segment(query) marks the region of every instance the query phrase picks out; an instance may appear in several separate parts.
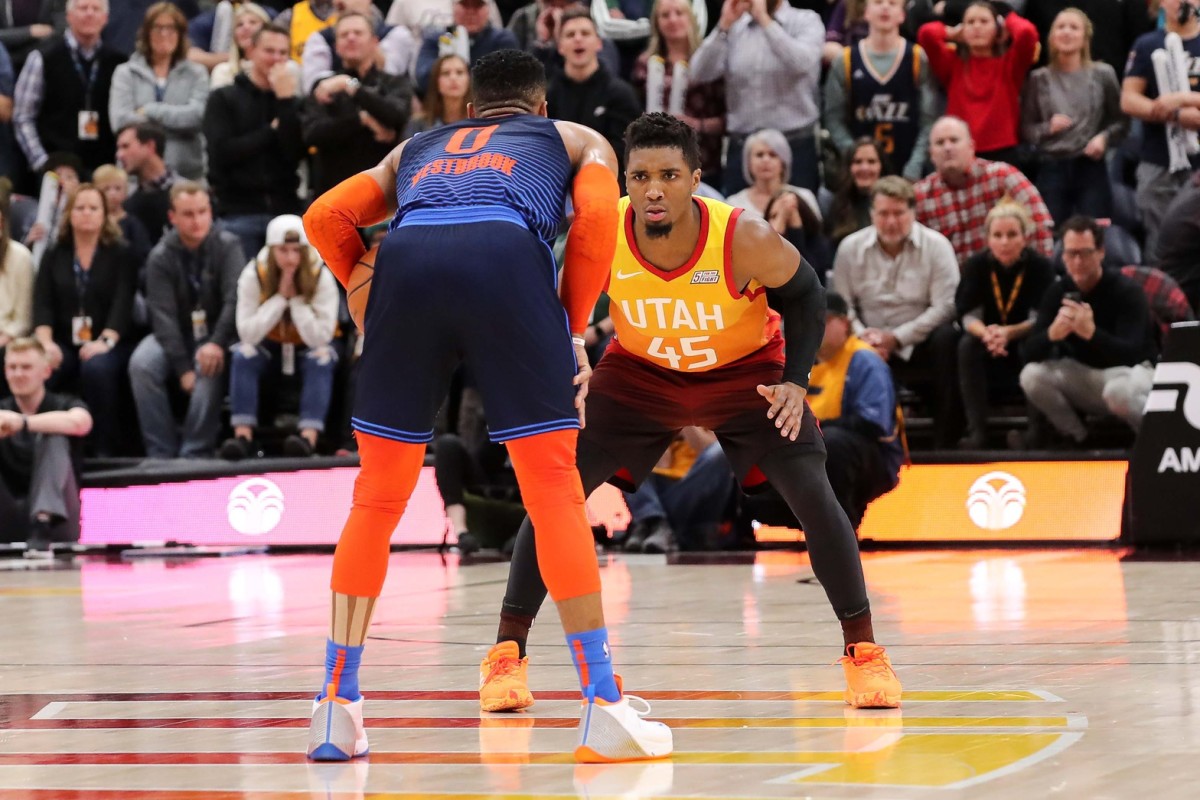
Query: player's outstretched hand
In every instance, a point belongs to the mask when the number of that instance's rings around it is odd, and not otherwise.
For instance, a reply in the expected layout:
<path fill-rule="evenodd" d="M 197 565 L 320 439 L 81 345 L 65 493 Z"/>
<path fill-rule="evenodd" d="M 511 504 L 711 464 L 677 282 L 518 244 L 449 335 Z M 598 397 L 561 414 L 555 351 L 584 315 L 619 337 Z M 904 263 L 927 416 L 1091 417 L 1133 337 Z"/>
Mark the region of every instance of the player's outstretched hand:
<path fill-rule="evenodd" d="M 800 431 L 805 405 L 806 390 L 793 383 L 787 382 L 770 386 L 758 385 L 757 392 L 772 404 L 767 413 L 768 419 L 773 419 L 782 436 L 795 441 Z"/>
<path fill-rule="evenodd" d="M 574 386 L 578 387 L 575 399 L 575 406 L 578 410 L 581 427 L 586 427 L 585 414 L 585 401 L 588 391 L 588 382 L 592 373 L 587 353 L 584 345 L 578 342 L 573 342 L 578 367 L 578 371 L 573 381 Z"/>

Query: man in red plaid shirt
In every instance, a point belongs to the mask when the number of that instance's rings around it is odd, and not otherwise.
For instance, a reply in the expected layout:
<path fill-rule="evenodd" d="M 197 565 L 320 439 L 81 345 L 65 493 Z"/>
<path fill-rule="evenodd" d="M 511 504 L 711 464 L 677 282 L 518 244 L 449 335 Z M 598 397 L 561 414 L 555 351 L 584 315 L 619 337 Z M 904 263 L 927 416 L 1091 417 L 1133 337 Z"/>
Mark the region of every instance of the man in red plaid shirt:
<path fill-rule="evenodd" d="M 1053 258 L 1053 220 L 1038 190 L 1026 176 L 1010 164 L 976 158 L 973 141 L 966 123 L 955 117 L 945 116 L 936 122 L 930 133 L 930 155 L 937 172 L 915 183 L 917 218 L 919 222 L 941 233 L 950 240 L 960 264 L 986 246 L 985 219 L 990 210 L 1005 196 L 1024 206 L 1030 212 L 1036 227 L 1032 242 L 1040 253 L 1048 258 Z"/>

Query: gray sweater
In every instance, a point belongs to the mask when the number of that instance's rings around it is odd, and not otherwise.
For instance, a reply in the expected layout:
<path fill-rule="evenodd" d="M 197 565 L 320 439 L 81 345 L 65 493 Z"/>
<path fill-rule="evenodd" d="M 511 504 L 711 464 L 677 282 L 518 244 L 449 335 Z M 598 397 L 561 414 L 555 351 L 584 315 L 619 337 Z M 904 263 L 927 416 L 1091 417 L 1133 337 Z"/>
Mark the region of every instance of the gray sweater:
<path fill-rule="evenodd" d="M 185 60 L 176 63 L 167 76 L 161 102 L 156 95 L 157 81 L 154 72 L 140 53 L 136 53 L 125 63 L 116 68 L 112 81 L 109 114 L 114 133 L 127 124 L 148 120 L 156 122 L 166 129 L 167 141 L 164 159 L 168 166 L 188 179 L 202 179 L 205 174 L 205 147 L 201 129 L 209 88 L 208 72 L 199 64 Z"/>
<path fill-rule="evenodd" d="M 1128 120 L 1120 110 L 1120 90 L 1114 69 L 1106 63 L 1093 62 L 1074 72 L 1065 72 L 1046 66 L 1033 71 L 1026 84 L 1022 101 L 1021 132 L 1023 140 L 1036 146 L 1041 153 L 1056 158 L 1067 158 L 1081 155 L 1089 140 L 1101 132 L 1107 133 L 1109 148 L 1119 142 L 1127 134 Z M 1057 113 L 1065 114 L 1075 122 L 1073 126 L 1054 135 L 1050 135 L 1050 118 Z"/>

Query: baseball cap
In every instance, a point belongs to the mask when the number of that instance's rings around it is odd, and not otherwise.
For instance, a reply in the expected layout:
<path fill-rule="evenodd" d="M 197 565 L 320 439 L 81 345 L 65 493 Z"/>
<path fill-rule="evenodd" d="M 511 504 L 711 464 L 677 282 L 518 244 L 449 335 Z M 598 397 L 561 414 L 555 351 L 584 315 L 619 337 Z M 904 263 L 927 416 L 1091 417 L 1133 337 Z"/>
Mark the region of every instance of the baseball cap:
<path fill-rule="evenodd" d="M 267 227 L 265 245 L 272 246 L 293 243 L 308 244 L 301 217 L 294 215 L 281 215 L 271 220 Z"/>

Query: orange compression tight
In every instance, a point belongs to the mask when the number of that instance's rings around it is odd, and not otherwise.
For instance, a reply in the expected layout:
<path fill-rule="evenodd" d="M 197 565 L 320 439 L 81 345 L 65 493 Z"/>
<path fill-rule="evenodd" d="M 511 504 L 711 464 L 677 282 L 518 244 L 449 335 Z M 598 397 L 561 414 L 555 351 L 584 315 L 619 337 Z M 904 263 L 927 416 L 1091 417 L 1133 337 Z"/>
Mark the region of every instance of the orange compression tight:
<path fill-rule="evenodd" d="M 593 540 L 584 505 L 585 499 L 575 460 L 577 429 L 550 432 L 508 441 L 507 445 L 526 509 L 534 525 L 538 562 L 543 579 L 551 597 L 558 602 L 599 592 L 601 587 Z"/>
<path fill-rule="evenodd" d="M 425 445 L 405 443 L 357 432 L 361 465 L 360 471 L 355 483 L 352 508 L 335 550 L 331 588 L 336 593 L 359 597 L 378 597 L 382 590 L 387 570 L 391 536 L 403 513 L 418 479 L 424 461 Z"/>

